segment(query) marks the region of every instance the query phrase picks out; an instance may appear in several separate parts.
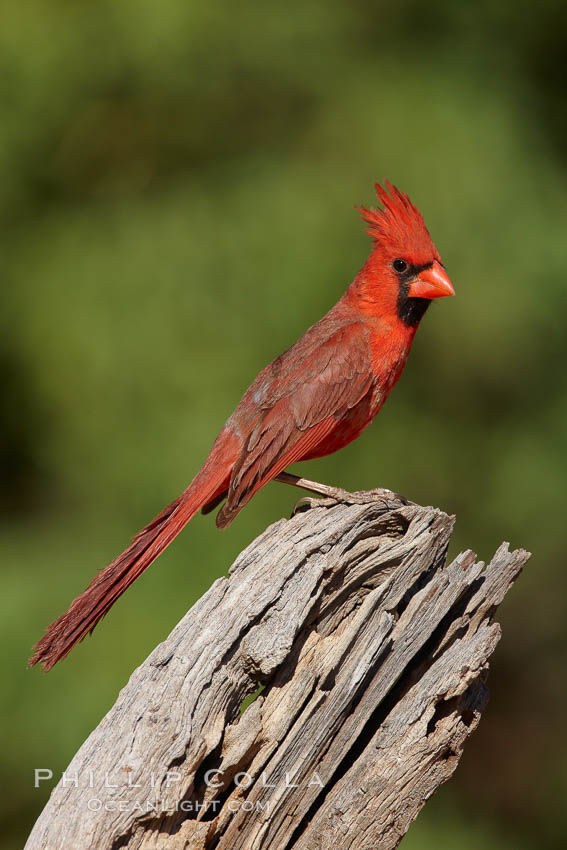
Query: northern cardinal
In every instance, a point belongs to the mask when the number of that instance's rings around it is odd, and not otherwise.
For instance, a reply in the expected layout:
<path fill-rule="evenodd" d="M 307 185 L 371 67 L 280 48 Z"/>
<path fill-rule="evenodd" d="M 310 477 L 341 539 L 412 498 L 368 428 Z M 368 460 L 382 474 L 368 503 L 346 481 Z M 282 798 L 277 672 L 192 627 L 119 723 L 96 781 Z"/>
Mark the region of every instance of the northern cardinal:
<path fill-rule="evenodd" d="M 330 455 L 355 439 L 374 419 L 404 368 L 418 326 L 431 300 L 455 293 L 422 217 L 407 195 L 386 181 L 386 189 L 375 186 L 382 209 L 357 207 L 373 240 L 371 254 L 343 296 L 320 321 L 308 329 L 302 338 L 260 372 L 215 440 L 206 462 L 186 490 L 137 535 L 127 549 L 94 577 L 84 592 L 73 601 L 68 611 L 54 621 L 36 645 L 30 665 L 40 662 L 46 671 L 66 655 L 98 623 L 128 586 L 151 564 L 201 508 L 205 514 L 226 499 L 216 518 L 217 528 L 226 528 L 260 488 L 280 475 L 290 484 L 293 478 L 282 472 L 293 462 Z M 316 492 L 327 492 L 322 484 Z"/>

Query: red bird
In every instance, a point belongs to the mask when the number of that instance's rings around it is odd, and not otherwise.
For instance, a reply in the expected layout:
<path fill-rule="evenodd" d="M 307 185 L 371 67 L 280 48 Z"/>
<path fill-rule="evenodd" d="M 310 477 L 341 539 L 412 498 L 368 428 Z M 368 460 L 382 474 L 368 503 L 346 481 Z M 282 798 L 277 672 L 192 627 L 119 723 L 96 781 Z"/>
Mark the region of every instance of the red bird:
<path fill-rule="evenodd" d="M 421 215 L 406 194 L 386 182 L 387 191 L 376 184 L 376 192 L 383 209 L 358 208 L 373 240 L 372 252 L 344 295 L 321 320 L 306 331 L 302 338 L 260 372 L 217 437 L 205 463 L 186 490 L 137 535 L 125 551 L 95 576 L 84 592 L 73 601 L 69 609 L 51 625 L 36 646 L 30 665 L 40 662 L 47 671 L 91 631 L 119 597 L 163 551 L 200 508 L 205 514 L 226 499 L 216 518 L 217 528 L 227 527 L 257 491 L 295 462 L 329 455 L 351 442 L 372 422 L 402 372 L 418 326 L 431 300 L 455 293 Z M 326 492 L 321 484 L 316 492 Z"/>

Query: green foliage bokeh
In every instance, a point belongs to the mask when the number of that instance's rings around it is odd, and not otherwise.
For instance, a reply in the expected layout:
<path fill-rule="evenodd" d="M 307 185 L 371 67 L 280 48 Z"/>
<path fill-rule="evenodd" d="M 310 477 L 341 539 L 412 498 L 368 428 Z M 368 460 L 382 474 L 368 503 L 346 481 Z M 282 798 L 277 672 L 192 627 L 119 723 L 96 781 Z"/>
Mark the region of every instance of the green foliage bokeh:
<path fill-rule="evenodd" d="M 500 613 L 505 635 L 492 665 L 490 705 L 454 779 L 425 809 L 403 844 L 409 848 L 550 848 L 559 846 L 566 824 L 567 756 L 558 742 L 565 713 L 566 593 L 562 528 L 567 467 L 565 370 L 566 96 L 560 81 L 567 45 L 567 7 L 553 0 L 538 4 L 401 0 L 398 4 L 312 0 L 279 4 L 122 0 L 72 3 L 32 0 L 6 6 L 0 31 L 0 249 L 1 253 L 0 372 L 3 393 L 0 504 L 3 685 L 2 832 L 9 847 L 19 847 L 50 790 L 33 788 L 33 768 L 51 767 L 57 777 L 134 669 L 248 542 L 276 518 L 288 514 L 296 495 L 274 483 L 261 492 L 227 532 L 219 534 L 210 517 L 198 517 L 80 648 L 47 676 L 25 670 L 29 649 L 42 630 L 154 514 L 188 484 L 221 426 L 258 370 L 289 345 L 339 297 L 370 249 L 352 206 L 373 201 L 372 182 L 386 177 L 405 189 L 422 211 L 458 292 L 435 306 L 427 314 L 402 381 L 373 427 L 339 455 L 302 466 L 306 475 L 354 489 L 383 485 L 458 515 L 452 550 L 471 547 L 486 559 L 503 538 L 535 554 Z"/>

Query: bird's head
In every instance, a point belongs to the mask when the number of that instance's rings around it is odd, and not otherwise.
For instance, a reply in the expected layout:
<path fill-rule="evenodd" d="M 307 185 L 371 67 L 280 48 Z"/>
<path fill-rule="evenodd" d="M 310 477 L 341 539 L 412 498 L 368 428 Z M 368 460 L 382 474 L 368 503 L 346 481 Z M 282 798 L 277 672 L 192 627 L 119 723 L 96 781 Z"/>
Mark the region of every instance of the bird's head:
<path fill-rule="evenodd" d="M 398 316 L 406 325 L 413 326 L 419 322 L 432 299 L 456 294 L 419 210 L 413 205 L 408 196 L 386 181 L 386 189 L 375 183 L 377 198 L 383 206 L 379 209 L 357 208 L 368 227 L 366 232 L 372 237 L 374 243 L 372 252 L 359 280 L 367 300 L 372 301 L 383 311 L 395 309 Z"/>

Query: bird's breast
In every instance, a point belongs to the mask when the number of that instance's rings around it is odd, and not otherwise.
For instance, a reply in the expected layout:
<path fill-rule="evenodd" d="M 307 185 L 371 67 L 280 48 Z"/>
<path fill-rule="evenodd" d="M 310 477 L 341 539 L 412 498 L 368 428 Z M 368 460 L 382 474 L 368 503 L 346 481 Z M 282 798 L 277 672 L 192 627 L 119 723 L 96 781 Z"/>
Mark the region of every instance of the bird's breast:
<path fill-rule="evenodd" d="M 376 379 L 379 394 L 382 398 L 382 404 L 402 373 L 408 357 L 415 334 L 415 329 L 407 327 L 398 321 L 386 327 L 382 325 L 371 335 L 370 341 L 372 369 Z"/>

